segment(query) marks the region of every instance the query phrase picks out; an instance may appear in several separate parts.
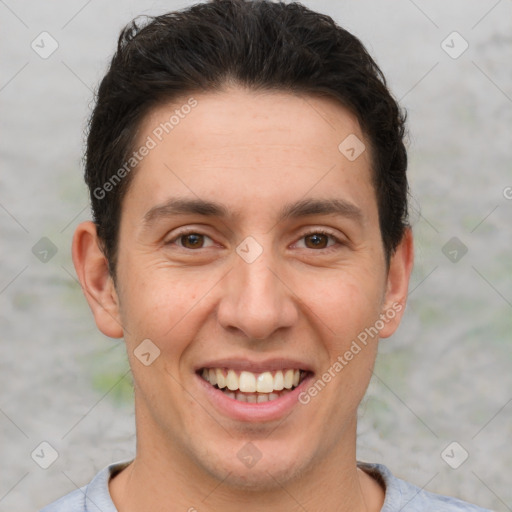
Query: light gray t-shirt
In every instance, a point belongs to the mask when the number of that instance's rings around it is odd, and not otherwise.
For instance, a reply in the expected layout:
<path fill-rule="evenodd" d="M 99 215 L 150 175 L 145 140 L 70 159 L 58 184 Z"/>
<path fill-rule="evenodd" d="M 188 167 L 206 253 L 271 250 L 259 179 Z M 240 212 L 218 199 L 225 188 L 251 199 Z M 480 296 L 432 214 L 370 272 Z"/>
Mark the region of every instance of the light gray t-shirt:
<path fill-rule="evenodd" d="M 414 485 L 393 476 L 389 469 L 381 464 L 377 464 L 358 462 L 358 466 L 377 480 L 385 487 L 385 499 L 381 512 L 490 512 L 492 511 L 465 502 L 458 499 L 427 492 Z M 130 462 L 120 462 L 108 466 L 99 472 L 89 484 L 72 492 L 55 502 L 43 508 L 40 512 L 118 512 L 110 496 L 108 486 L 109 479 L 127 466 Z"/>

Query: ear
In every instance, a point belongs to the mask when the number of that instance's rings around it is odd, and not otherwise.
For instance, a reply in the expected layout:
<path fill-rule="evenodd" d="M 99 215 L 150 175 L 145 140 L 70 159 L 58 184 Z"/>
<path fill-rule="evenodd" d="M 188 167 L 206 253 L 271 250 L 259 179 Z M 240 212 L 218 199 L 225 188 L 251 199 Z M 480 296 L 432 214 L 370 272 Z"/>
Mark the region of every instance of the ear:
<path fill-rule="evenodd" d="M 100 246 L 95 224 L 89 220 L 80 224 L 75 231 L 72 244 L 72 253 L 73 261 L 82 289 L 94 316 L 96 324 L 100 331 L 107 336 L 114 338 L 123 338 L 123 328 L 120 320 L 119 303 L 113 280 L 109 272 L 107 260 Z"/>
<path fill-rule="evenodd" d="M 386 338 L 392 335 L 398 327 L 405 309 L 408 291 L 409 281 L 413 266 L 414 258 L 414 250 L 413 237 L 411 228 L 407 228 L 400 243 L 391 257 L 387 280 L 387 286 L 381 313 L 381 317 L 384 321 L 384 328 L 380 330 L 379 338 Z"/>

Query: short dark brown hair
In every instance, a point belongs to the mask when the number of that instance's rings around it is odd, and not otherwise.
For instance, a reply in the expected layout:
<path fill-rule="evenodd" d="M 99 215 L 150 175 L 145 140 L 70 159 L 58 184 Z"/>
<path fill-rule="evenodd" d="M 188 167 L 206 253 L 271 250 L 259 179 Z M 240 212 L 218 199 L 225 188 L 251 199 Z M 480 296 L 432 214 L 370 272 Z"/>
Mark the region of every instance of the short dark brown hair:
<path fill-rule="evenodd" d="M 401 240 L 408 223 L 407 155 L 403 140 L 406 114 L 392 97 L 383 74 L 358 38 L 336 24 L 331 17 L 313 11 L 298 3 L 275 2 L 268 0 L 214 0 L 191 6 L 183 10 L 148 18 L 143 24 L 136 18 L 121 31 L 116 52 L 98 89 L 95 106 L 90 119 L 85 157 L 85 179 L 89 188 L 94 221 L 114 278 L 122 201 L 133 175 L 126 166 L 134 149 L 136 134 L 144 118 L 154 107 L 194 92 L 222 90 L 228 81 L 255 90 L 275 90 L 327 96 L 339 101 L 355 115 L 371 148 L 373 185 L 376 193 L 381 234 L 387 262 Z"/>

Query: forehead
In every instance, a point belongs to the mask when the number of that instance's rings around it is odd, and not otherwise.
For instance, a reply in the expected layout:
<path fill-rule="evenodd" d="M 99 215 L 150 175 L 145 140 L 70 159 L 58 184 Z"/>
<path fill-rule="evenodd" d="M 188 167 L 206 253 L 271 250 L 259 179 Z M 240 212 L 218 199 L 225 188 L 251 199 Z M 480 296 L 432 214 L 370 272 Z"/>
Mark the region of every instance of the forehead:
<path fill-rule="evenodd" d="M 348 135 L 356 135 L 361 141 L 364 137 L 356 117 L 338 101 L 326 96 L 300 94 L 282 91 L 258 91 L 233 86 L 219 92 L 193 93 L 154 108 L 146 115 L 140 127 L 138 140 L 141 144 L 145 135 L 151 135 L 157 144 L 181 140 L 190 148 L 196 145 L 218 147 L 219 143 L 236 145 L 239 150 L 247 149 L 253 151 L 256 144 L 263 143 L 269 146 L 285 143 L 290 146 L 307 146 L 316 145 L 317 152 L 332 151 L 338 156 L 338 145 Z"/>
<path fill-rule="evenodd" d="M 232 88 L 221 92 L 192 94 L 155 108 L 146 116 L 139 128 L 136 148 L 150 144 L 151 149 L 138 165 L 127 195 L 144 196 L 146 210 L 172 196 L 194 197 L 223 199 L 236 207 L 239 212 L 252 209 L 253 213 L 259 209 L 253 198 L 258 198 L 260 205 L 283 204 L 289 199 L 312 196 L 334 199 L 338 190 L 343 199 L 356 203 L 367 202 L 369 195 L 374 199 L 369 150 L 363 151 L 354 161 L 347 157 L 345 140 L 360 142 L 360 147 L 369 148 L 356 117 L 338 102 L 330 98 L 276 91 L 255 91 L 238 88 Z"/>

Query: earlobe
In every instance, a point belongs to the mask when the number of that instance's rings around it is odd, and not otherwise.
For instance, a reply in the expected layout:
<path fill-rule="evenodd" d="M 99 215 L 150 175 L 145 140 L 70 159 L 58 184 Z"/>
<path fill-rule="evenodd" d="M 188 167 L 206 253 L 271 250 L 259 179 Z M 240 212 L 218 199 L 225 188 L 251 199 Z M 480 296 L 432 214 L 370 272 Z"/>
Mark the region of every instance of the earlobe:
<path fill-rule="evenodd" d="M 89 220 L 80 224 L 75 231 L 72 244 L 72 254 L 74 266 L 86 298 L 93 313 L 97 325 L 101 332 L 107 336 L 114 338 L 123 338 L 123 328 L 121 324 L 118 299 L 112 278 L 109 272 L 107 260 L 100 247 L 95 224 Z"/>
<path fill-rule="evenodd" d="M 405 309 L 408 291 L 409 281 L 413 266 L 414 258 L 414 248 L 412 230 L 409 226 L 406 229 L 402 240 L 391 257 L 387 280 L 387 285 L 385 297 L 383 304 L 382 314 L 386 317 L 385 327 L 380 331 L 380 338 L 386 338 L 392 335 L 398 327 Z"/>

